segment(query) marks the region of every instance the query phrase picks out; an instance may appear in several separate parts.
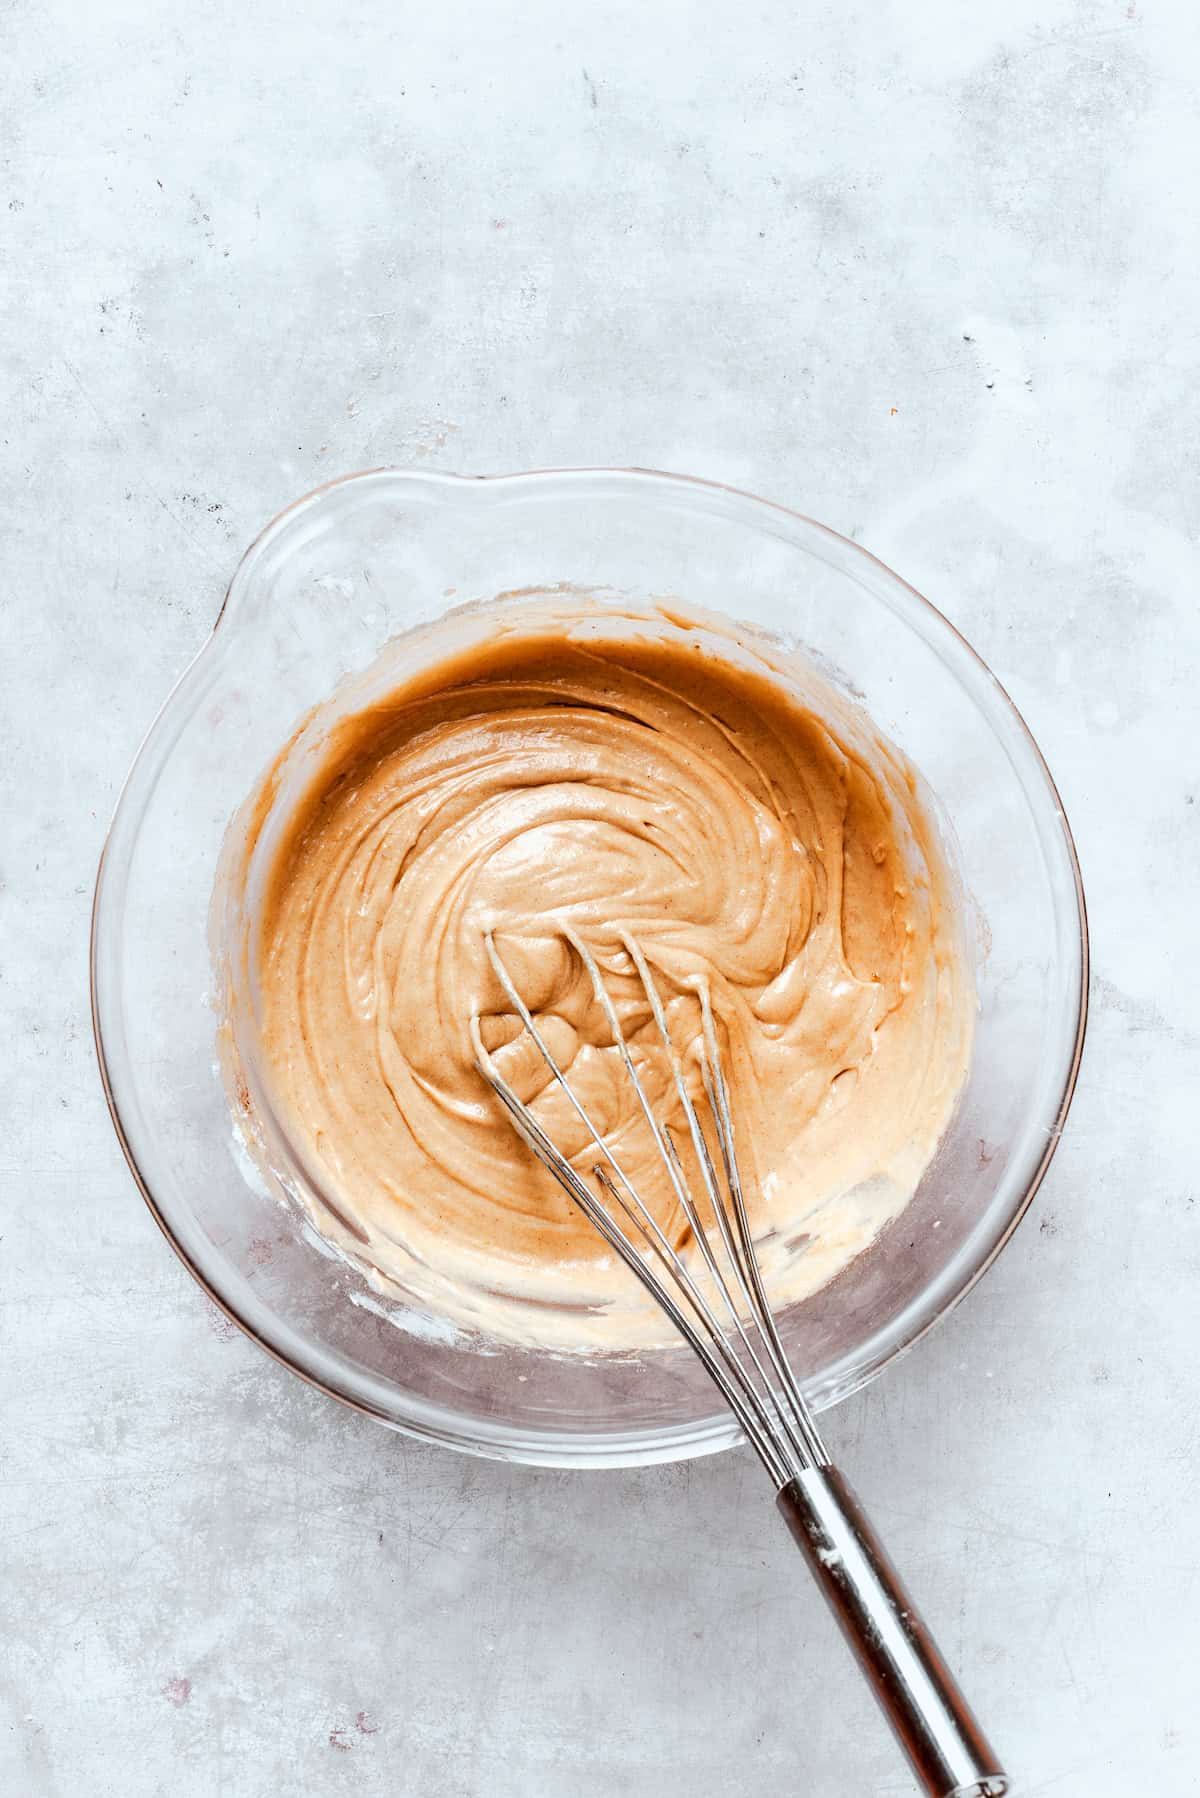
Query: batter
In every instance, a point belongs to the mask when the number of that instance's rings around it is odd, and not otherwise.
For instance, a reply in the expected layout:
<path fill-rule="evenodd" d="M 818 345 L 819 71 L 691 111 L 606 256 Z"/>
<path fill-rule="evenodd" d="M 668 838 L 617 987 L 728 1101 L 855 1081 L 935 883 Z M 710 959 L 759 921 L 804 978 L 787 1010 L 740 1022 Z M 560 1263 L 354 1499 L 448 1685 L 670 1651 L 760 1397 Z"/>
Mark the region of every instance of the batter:
<path fill-rule="evenodd" d="M 258 895 L 245 938 L 252 1007 L 229 1000 L 240 1060 L 304 1167 L 319 1224 L 384 1290 L 497 1336 L 557 1348 L 627 1348 L 672 1337 L 633 1279 L 519 1140 L 475 1067 L 468 1023 L 475 1012 L 498 1066 L 584 1173 L 596 1158 L 504 996 L 484 949 L 487 932 L 584 1102 L 678 1242 L 686 1238 L 589 981 L 563 932 L 575 931 L 602 961 L 651 1089 L 668 1096 L 668 1074 L 619 936 L 635 936 L 660 978 L 680 1048 L 697 1044 L 700 988 L 707 989 L 722 1034 L 756 1232 L 774 1301 L 797 1299 L 832 1278 L 908 1200 L 943 1131 L 967 1070 L 975 1005 L 952 882 L 915 771 L 812 669 L 716 624 L 676 615 L 600 616 L 593 606 L 512 601 L 497 627 L 460 632 L 456 648 L 370 678 L 371 702 L 314 716 L 262 785 L 241 821 L 235 883 L 245 901 L 251 860 L 259 861 Z"/>

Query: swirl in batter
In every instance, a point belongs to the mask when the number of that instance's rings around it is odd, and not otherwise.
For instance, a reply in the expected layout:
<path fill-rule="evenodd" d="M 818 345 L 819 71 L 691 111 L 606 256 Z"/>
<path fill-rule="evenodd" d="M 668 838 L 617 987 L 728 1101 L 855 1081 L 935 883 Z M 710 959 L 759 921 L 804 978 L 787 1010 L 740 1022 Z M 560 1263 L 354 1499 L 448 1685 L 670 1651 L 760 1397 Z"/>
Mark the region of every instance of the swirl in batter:
<path fill-rule="evenodd" d="M 252 932 L 253 1020 L 234 1031 L 274 1114 L 309 1173 L 320 1224 L 385 1289 L 504 1338 L 561 1348 L 630 1347 L 671 1336 L 630 1276 L 512 1131 L 475 1067 L 468 1021 L 479 1012 L 488 1049 L 555 1139 L 587 1172 L 596 1155 L 515 1018 L 484 952 L 488 931 L 585 1105 L 676 1239 L 685 1235 L 600 1010 L 564 929 L 584 938 L 606 970 L 643 1075 L 670 1117 L 668 1077 L 645 1002 L 619 942 L 628 931 L 660 974 L 677 1043 L 696 1045 L 700 989 L 706 989 L 725 1042 L 755 1225 L 775 1302 L 799 1298 L 835 1275 L 908 1200 L 943 1131 L 967 1069 L 974 1007 L 953 885 L 915 771 L 809 666 L 691 618 L 618 616 L 556 605 L 512 605 L 496 627 L 388 682 L 377 672 L 371 702 L 310 719 L 298 746 L 290 746 L 251 806 L 242 848 L 265 868 Z"/>

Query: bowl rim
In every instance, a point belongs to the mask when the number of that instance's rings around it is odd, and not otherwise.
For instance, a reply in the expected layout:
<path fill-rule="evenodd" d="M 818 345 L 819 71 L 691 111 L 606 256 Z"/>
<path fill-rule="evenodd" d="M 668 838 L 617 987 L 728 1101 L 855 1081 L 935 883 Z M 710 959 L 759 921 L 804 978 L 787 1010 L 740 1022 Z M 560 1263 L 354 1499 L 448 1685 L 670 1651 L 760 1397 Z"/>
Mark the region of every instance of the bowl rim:
<path fill-rule="evenodd" d="M 908 1352 L 968 1296 L 999 1257 L 1030 1208 L 1054 1156 L 1076 1088 L 1087 1028 L 1090 976 L 1090 949 L 1086 899 L 1075 841 L 1058 788 L 1036 739 L 1010 694 L 957 626 L 932 602 L 863 545 L 793 507 L 708 478 L 636 466 L 575 465 L 476 475 L 382 465 L 338 476 L 306 492 L 275 514 L 250 542 L 237 563 L 209 633 L 172 686 L 143 735 L 117 796 L 97 867 L 89 937 L 89 987 L 93 1036 L 103 1090 L 113 1128 L 136 1186 L 166 1241 L 213 1306 L 272 1359 L 315 1389 L 405 1435 L 485 1458 L 572 1469 L 637 1466 L 695 1458 L 737 1445 L 743 1437 L 732 1418 L 715 1417 L 671 1428 L 638 1430 L 598 1437 L 584 1432 L 563 1432 L 543 1440 L 487 1424 L 479 1436 L 394 1416 L 383 1407 L 320 1376 L 255 1326 L 224 1296 L 175 1233 L 140 1166 L 120 1110 L 104 1040 L 97 976 L 98 946 L 114 837 L 145 752 L 203 659 L 209 654 L 235 599 L 263 552 L 297 517 L 343 487 L 380 481 L 408 481 L 426 488 L 515 487 L 544 480 L 613 480 L 699 491 L 779 515 L 867 563 L 908 596 L 939 632 L 944 630 L 990 683 L 1016 726 L 1053 803 L 1073 885 L 1078 924 L 1079 978 L 1073 1041 L 1046 1144 L 1018 1200 L 991 1245 L 953 1290 L 828 1402 L 838 1402 L 869 1383 Z"/>

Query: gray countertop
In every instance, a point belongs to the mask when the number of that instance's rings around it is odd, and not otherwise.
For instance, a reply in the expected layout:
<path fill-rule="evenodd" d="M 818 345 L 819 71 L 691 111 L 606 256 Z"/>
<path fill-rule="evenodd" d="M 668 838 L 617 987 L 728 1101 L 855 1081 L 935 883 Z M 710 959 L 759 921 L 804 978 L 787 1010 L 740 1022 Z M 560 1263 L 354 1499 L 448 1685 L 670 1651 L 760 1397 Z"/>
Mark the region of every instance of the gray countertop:
<path fill-rule="evenodd" d="M 912 1790 L 743 1452 L 680 1468 L 583 1476 L 474 1463 L 397 1438 L 305 1388 L 231 1330 L 173 1260 L 136 1193 L 109 1126 L 90 1043 L 86 947 L 93 871 L 117 789 L 153 709 L 205 636 L 241 547 L 283 503 L 332 474 L 386 461 L 473 472 L 567 463 L 654 465 L 717 477 L 796 505 L 865 543 L 947 610 L 1007 685 L 1044 747 L 1077 834 L 1091 909 L 1095 974 L 1090 1039 L 1067 1133 L 1035 1207 L 989 1278 L 942 1328 L 827 1425 L 1016 1776 L 1021 1798 L 1168 1798 L 1200 1791 L 1195 1621 L 1200 1589 L 1200 1214 L 1196 1207 L 1197 651 L 1197 13 L 1187 0 L 1018 0 L 1007 8 L 622 5 L 395 7 L 14 0 L 0 69 L 3 439 L 2 965 L 3 1581 L 1 1788 L 22 1798 L 271 1798 L 293 1792 L 421 1798 L 734 1798 L 764 1788 L 825 1798 Z"/>

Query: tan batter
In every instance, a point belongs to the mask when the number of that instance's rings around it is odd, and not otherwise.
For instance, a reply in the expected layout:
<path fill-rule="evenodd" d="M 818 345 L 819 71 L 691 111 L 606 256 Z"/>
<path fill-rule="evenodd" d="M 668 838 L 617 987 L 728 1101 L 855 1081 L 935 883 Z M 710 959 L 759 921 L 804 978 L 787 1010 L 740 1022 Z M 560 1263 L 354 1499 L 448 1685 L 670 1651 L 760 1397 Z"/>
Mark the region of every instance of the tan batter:
<path fill-rule="evenodd" d="M 308 721 L 304 784 L 279 827 L 281 767 L 274 768 L 242 824 L 241 875 L 270 815 L 277 821 L 249 953 L 257 991 L 250 1042 L 244 1017 L 234 1035 L 317 1188 L 321 1226 L 386 1289 L 497 1335 L 555 1347 L 631 1347 L 672 1334 L 598 1236 L 518 1140 L 475 1067 L 468 1022 L 477 1011 L 497 1063 L 584 1172 L 596 1158 L 515 1018 L 484 952 L 488 931 L 582 1098 L 677 1240 L 684 1238 L 601 1012 L 563 929 L 582 936 L 610 973 L 637 1056 L 655 1092 L 667 1096 L 667 1070 L 619 939 L 631 932 L 659 973 L 680 1047 L 697 1042 L 702 986 L 721 1026 L 755 1219 L 775 1300 L 799 1297 L 830 1279 L 908 1199 L 945 1126 L 968 1065 L 974 1004 L 952 884 L 913 769 L 810 667 L 674 614 L 594 626 L 563 601 L 513 606 L 506 631 L 489 630 L 349 717 Z"/>

